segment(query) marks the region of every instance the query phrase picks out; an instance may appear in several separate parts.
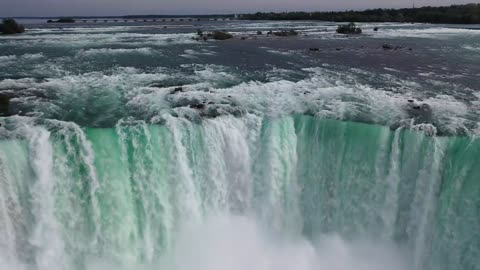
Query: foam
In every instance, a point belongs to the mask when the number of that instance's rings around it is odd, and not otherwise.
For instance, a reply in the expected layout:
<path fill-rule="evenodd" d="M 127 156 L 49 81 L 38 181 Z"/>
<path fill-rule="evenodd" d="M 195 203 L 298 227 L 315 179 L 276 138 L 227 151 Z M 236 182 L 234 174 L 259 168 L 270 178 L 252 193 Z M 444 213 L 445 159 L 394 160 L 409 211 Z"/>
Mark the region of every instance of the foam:
<path fill-rule="evenodd" d="M 273 69 L 266 82 L 254 81 L 244 81 L 238 71 L 215 65 L 188 64 L 181 66 L 182 73 L 177 70 L 160 69 L 148 72 L 133 68 L 124 68 L 114 69 L 104 72 L 92 72 L 79 75 L 67 75 L 42 81 L 31 79 L 7 80 L 0 81 L 0 90 L 19 89 L 36 89 L 56 93 L 59 101 L 53 101 L 59 112 L 88 99 L 91 95 L 110 96 L 109 102 L 117 104 L 112 106 L 125 106 L 138 117 L 149 121 L 168 114 L 182 115 L 188 118 L 199 118 L 207 111 L 218 111 L 214 114 L 227 114 L 235 112 L 250 113 L 262 116 L 279 117 L 296 113 L 304 113 L 324 118 L 359 121 L 391 126 L 419 124 L 407 120 L 414 117 L 408 114 L 407 99 L 418 96 L 423 86 L 410 80 L 402 80 L 390 74 L 376 74 L 375 80 L 385 81 L 388 87 L 381 89 L 366 84 L 364 78 L 375 76 L 364 70 L 352 68 L 346 72 L 337 73 L 329 67 L 306 68 L 301 71 L 308 75 L 300 81 L 284 80 L 293 71 Z M 424 98 L 424 102 L 430 105 L 435 126 L 445 132 L 452 134 L 459 132 L 468 134 L 477 127 L 474 120 L 480 118 L 477 112 L 463 101 L 441 93 Z M 171 79 L 180 82 L 184 92 L 169 95 L 177 85 L 149 87 L 153 83 L 158 84 Z M 27 100 L 17 100 L 25 106 L 38 106 L 37 110 L 45 110 L 44 104 L 39 105 Z M 189 104 L 205 103 L 205 111 L 190 108 Z M 278 76 L 279 72 L 286 75 Z M 441 88 L 453 87 L 446 85 Z M 196 51 L 189 51 L 191 55 Z"/>
<path fill-rule="evenodd" d="M 167 269 L 182 270 L 222 270 L 226 269 L 237 270 L 247 269 L 260 270 L 288 270 L 292 269 L 305 270 L 323 269 L 340 270 L 381 270 L 385 269 L 402 270 L 408 269 L 405 256 L 393 245 L 371 241 L 356 240 L 348 241 L 336 235 L 325 235 L 312 242 L 307 240 L 300 236 L 290 237 L 266 230 L 249 217 L 221 216 L 207 219 L 204 223 L 187 226 L 181 230 L 179 238 L 174 249 L 161 259 L 160 265 Z"/>
<path fill-rule="evenodd" d="M 465 45 L 461 47 L 464 47 L 462 48 L 469 50 L 477 52 L 480 52 L 480 46 L 473 46 L 469 45 Z"/>
<path fill-rule="evenodd" d="M 21 62 L 21 64 L 27 63 L 30 61 L 35 61 L 44 58 L 44 56 L 42 53 L 30 54 L 27 54 L 29 53 L 18 56 L 16 55 L 0 56 L 0 67 L 4 67 L 18 64 L 18 62 Z"/>
<path fill-rule="evenodd" d="M 408 38 L 424 38 L 443 39 L 454 38 L 460 35 L 464 36 L 468 36 L 475 37 L 480 36 L 480 31 L 458 28 L 437 27 L 415 28 L 411 28 L 403 27 L 405 28 L 386 29 L 382 29 L 377 32 L 369 33 L 369 35 L 375 38 L 395 38 L 399 37 Z"/>
<path fill-rule="evenodd" d="M 122 32 L 106 33 L 91 33 L 74 32 L 67 34 L 60 34 L 52 33 L 37 35 L 22 35 L 5 38 L 0 36 L 0 40 L 5 39 L 1 42 L 5 45 L 12 45 L 24 47 L 52 46 L 71 47 L 80 47 L 116 44 L 122 44 L 126 47 L 139 46 L 162 46 L 178 44 L 192 44 L 198 42 L 191 38 L 194 37 L 194 34 L 157 34 L 135 33 Z"/>
<path fill-rule="evenodd" d="M 128 49 L 123 48 L 115 49 L 109 48 L 91 49 L 83 50 L 77 53 L 77 56 L 84 57 L 95 57 L 101 55 L 111 55 L 126 54 L 130 54 L 151 55 L 155 53 L 156 53 L 153 49 L 148 47 L 147 47 L 142 48 Z"/>
<path fill-rule="evenodd" d="M 190 49 L 186 49 L 185 51 L 184 49 L 184 54 L 182 54 L 179 56 L 186 58 L 194 59 L 203 56 L 213 56 L 217 54 L 213 51 L 212 51 L 205 49 L 198 50 L 198 51 Z"/>
<path fill-rule="evenodd" d="M 8 55 L 4 56 L 0 56 L 0 61 L 11 61 L 16 59 L 16 55 Z"/>
<path fill-rule="evenodd" d="M 293 52 L 291 51 L 287 51 L 273 50 L 271 49 L 266 51 L 273 54 L 284 55 L 288 56 L 293 54 Z"/>
<path fill-rule="evenodd" d="M 43 54 L 44 53 L 37 53 L 33 54 L 25 54 L 21 56 L 22 59 L 31 60 L 37 60 L 41 59 L 45 57 Z"/>

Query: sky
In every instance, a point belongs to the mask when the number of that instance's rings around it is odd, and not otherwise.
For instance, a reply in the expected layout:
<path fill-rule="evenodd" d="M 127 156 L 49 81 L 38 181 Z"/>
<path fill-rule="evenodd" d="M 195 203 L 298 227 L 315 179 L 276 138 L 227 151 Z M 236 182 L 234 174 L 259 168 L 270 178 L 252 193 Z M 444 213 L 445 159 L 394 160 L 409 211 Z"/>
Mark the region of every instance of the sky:
<path fill-rule="evenodd" d="M 480 3 L 480 0 L 335 0 L 234 0 L 120 0 L 0 0 L 0 17 L 15 17 L 78 16 L 106 16 L 152 14 L 176 15 L 189 14 L 226 14 L 247 13 L 261 11 L 328 11 L 361 10 L 371 8 L 398 8 L 411 7 L 414 1 L 417 6 L 435 6 L 472 3 Z"/>

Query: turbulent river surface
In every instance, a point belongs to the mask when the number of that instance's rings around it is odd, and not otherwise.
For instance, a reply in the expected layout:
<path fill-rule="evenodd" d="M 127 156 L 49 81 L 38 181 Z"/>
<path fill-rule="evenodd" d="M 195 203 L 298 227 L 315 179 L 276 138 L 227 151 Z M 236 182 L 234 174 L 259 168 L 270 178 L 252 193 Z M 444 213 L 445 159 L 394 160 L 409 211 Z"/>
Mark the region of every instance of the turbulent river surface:
<path fill-rule="evenodd" d="M 27 270 L 194 270 L 354 270 L 480 270 L 480 112 L 480 26 L 404 24 L 363 24 L 364 35 L 346 37 L 335 34 L 336 24 L 324 22 L 252 22 L 246 21 L 208 22 L 108 23 L 57 25 L 29 21 L 26 34 L 0 37 L 0 269 Z M 236 36 L 231 41 L 197 41 L 196 31 L 228 30 Z M 267 30 L 298 30 L 296 37 L 266 36 Z"/>

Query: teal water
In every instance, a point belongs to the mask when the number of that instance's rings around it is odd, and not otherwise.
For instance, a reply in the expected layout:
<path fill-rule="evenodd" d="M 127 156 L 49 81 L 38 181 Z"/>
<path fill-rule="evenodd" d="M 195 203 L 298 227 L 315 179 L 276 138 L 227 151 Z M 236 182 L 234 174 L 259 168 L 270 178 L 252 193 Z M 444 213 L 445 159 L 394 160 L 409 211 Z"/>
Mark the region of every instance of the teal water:
<path fill-rule="evenodd" d="M 39 125 L 21 118 L 15 119 L 15 134 L 0 142 L 0 267 L 4 269 L 242 269 L 358 269 L 478 269 L 480 255 L 479 214 L 480 170 L 476 163 L 480 154 L 480 140 L 463 137 L 429 137 L 419 132 L 401 128 L 394 130 L 381 126 L 316 118 L 302 115 L 270 118 L 249 115 L 239 118 L 225 116 L 196 123 L 180 118 L 169 117 L 164 125 L 148 125 L 142 121 L 120 121 L 115 128 L 81 128 L 72 123 L 52 121 Z"/>

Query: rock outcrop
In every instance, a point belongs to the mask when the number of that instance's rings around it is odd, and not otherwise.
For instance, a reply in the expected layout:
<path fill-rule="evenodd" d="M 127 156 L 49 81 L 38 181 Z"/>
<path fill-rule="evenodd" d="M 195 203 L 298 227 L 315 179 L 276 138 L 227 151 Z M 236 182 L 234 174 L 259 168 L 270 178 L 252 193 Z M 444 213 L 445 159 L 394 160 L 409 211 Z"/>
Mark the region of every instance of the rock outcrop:
<path fill-rule="evenodd" d="M 407 104 L 407 112 L 410 117 L 414 119 L 415 124 L 423 124 L 432 123 L 433 121 L 433 115 L 432 108 L 426 103 L 418 103 L 417 101 L 410 99 Z"/>
<path fill-rule="evenodd" d="M 0 93 L 0 117 L 3 116 L 9 116 L 9 109 L 10 101 L 11 97 L 5 94 Z"/>
<path fill-rule="evenodd" d="M 291 30 L 287 31 L 281 31 L 273 32 L 273 35 L 278 36 L 284 37 L 291 36 L 297 36 L 298 34 L 299 33 L 294 30 Z"/>
<path fill-rule="evenodd" d="M 204 33 L 202 30 L 198 29 L 197 32 L 197 36 L 200 37 L 195 40 L 199 40 L 202 39 L 205 41 L 209 40 L 207 39 L 222 40 L 226 40 L 234 38 L 232 37 L 234 36 L 229 33 L 224 31 L 216 31 L 208 33 Z"/>
<path fill-rule="evenodd" d="M 228 32 L 218 31 L 214 31 L 213 34 L 213 39 L 218 40 L 227 40 L 233 38 L 233 35 L 229 34 Z"/>
<path fill-rule="evenodd" d="M 340 34 L 360 34 L 362 33 L 362 29 L 356 26 L 354 22 L 344 25 L 339 25 L 337 28 L 336 32 Z"/>

